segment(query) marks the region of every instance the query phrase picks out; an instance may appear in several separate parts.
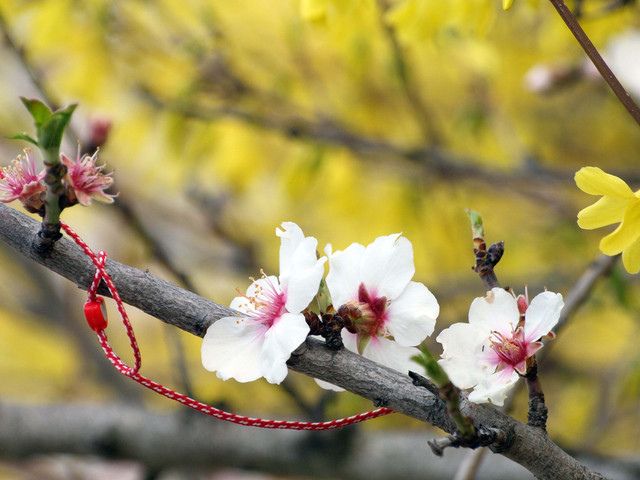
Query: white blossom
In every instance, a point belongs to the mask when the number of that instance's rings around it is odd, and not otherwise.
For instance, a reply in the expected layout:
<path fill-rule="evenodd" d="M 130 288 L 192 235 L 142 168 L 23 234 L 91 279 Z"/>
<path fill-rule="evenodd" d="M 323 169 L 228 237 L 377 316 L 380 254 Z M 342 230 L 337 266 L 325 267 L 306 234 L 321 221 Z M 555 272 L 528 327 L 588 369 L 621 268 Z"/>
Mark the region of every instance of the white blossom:
<path fill-rule="evenodd" d="M 318 259 L 316 254 L 317 240 L 312 237 L 305 237 L 302 231 L 295 223 L 286 222 L 275 233 L 281 238 L 280 257 L 280 277 L 264 276 L 250 284 L 245 295 L 234 298 L 230 307 L 241 312 L 238 316 L 222 318 L 211 325 L 204 338 L 201 351 L 203 365 L 208 370 L 217 372 L 217 376 L 224 380 L 233 378 L 240 382 L 248 382 L 263 377 L 271 383 L 281 383 L 288 373 L 286 362 L 294 350 L 303 343 L 310 330 L 302 313 L 318 292 L 319 284 L 324 272 L 325 257 Z"/>
<path fill-rule="evenodd" d="M 415 272 L 412 244 L 398 233 L 377 238 L 374 242 L 366 247 L 355 243 L 343 251 L 332 253 L 329 245 L 326 251 L 329 256 L 330 270 L 326 280 L 336 311 L 342 305 L 355 305 L 363 315 L 353 322 L 357 333 L 351 333 L 344 329 L 342 335 L 345 347 L 361 354 L 365 357 L 405 373 L 417 366 L 410 358 L 420 352 L 415 347 L 433 332 L 439 309 L 437 300 L 424 284 L 412 281 Z"/>
<path fill-rule="evenodd" d="M 519 301 L 511 294 L 500 288 L 494 288 L 484 297 L 477 298 L 472 302 L 469 313 L 469 323 L 456 323 L 441 332 L 436 340 L 443 345 L 443 355 L 439 362 L 455 385 L 463 389 L 475 387 L 469 396 L 470 400 L 477 403 L 485 403 L 489 401 L 496 405 L 502 406 L 509 390 L 514 386 L 520 375 L 527 373 L 527 360 L 544 345 L 539 341 L 543 337 L 553 337 L 552 329 L 557 323 L 564 304 L 560 294 L 546 291 L 536 296 L 529 305 L 521 296 Z M 521 322 L 521 313 L 524 313 L 524 323 Z"/>

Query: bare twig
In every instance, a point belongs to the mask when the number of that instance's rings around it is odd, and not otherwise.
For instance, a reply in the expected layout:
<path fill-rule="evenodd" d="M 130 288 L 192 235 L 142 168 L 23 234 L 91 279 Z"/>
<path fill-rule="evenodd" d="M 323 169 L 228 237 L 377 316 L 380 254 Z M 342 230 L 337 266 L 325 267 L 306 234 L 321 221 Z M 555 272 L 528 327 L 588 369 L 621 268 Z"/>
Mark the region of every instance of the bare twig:
<path fill-rule="evenodd" d="M 468 451 L 459 466 L 452 480 L 473 480 L 479 478 L 478 471 L 488 450 L 485 448 L 479 448 L 479 449 Z"/>
<path fill-rule="evenodd" d="M 485 285 L 487 290 L 500 287 L 494 268 L 500 260 L 504 252 L 504 244 L 502 241 L 492 244 L 487 248 L 482 220 L 481 216 L 476 212 L 472 210 L 465 210 L 471 222 L 472 235 L 473 239 L 473 250 L 475 257 L 475 264 L 472 268 L 479 276 Z"/>
<path fill-rule="evenodd" d="M 528 424 L 546 431 L 546 426 L 548 415 L 548 408 L 546 407 L 544 394 L 538 374 L 538 370 L 537 363 L 534 356 L 532 358 L 532 365 L 525 376 L 529 399 L 528 418 Z"/>
<path fill-rule="evenodd" d="M 556 334 L 565 327 L 568 321 L 589 296 L 598 280 L 608 275 L 616 261 L 619 259 L 620 255 L 612 256 L 601 255 L 598 259 L 591 263 L 577 280 L 564 300 L 565 305 L 561 313 L 559 321 L 554 330 Z M 473 457 L 475 461 L 470 461 L 462 465 L 456 478 L 468 480 L 472 480 L 482 462 L 482 455 L 475 451 L 468 454 L 470 458 Z M 554 342 L 546 342 L 546 347 L 537 353 L 537 364 L 544 364 L 544 360 L 549 355 L 550 349 L 554 344 Z M 512 410 L 516 390 L 523 387 L 523 383 L 518 383 L 512 393 L 506 400 L 503 410 L 508 413 Z"/>
<path fill-rule="evenodd" d="M 640 108 L 633 100 L 603 59 L 593 44 L 567 6 L 563 0 L 549 0 L 557 11 L 569 29 L 608 85 L 639 126 L 640 126 Z"/>
<path fill-rule="evenodd" d="M 554 330 L 556 333 L 563 328 L 568 320 L 589 296 L 598 280 L 608 275 L 614 265 L 620 257 L 620 255 L 613 256 L 601 255 L 598 259 L 591 263 L 579 278 L 564 299 L 565 306 L 562 311 L 557 325 Z"/>
<path fill-rule="evenodd" d="M 424 137 L 434 145 L 441 144 L 444 137 L 436 123 L 433 119 L 431 114 L 411 80 L 411 74 L 404 53 L 393 28 L 383 20 L 381 15 L 382 27 L 390 45 L 395 67 L 401 84 L 402 89 L 407 101 L 422 129 Z M 378 5 L 383 15 L 389 8 L 389 3 L 385 0 L 378 0 Z"/>

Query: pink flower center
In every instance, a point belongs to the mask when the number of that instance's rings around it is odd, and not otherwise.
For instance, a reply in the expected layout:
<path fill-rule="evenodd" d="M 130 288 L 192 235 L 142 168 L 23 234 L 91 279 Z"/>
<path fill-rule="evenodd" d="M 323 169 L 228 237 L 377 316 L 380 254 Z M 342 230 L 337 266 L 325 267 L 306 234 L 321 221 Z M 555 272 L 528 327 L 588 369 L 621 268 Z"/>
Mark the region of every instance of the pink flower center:
<path fill-rule="evenodd" d="M 287 313 L 286 306 L 286 293 L 281 290 L 278 285 L 274 284 L 270 279 L 263 274 L 263 278 L 266 282 L 255 283 L 255 292 L 253 296 L 242 295 L 253 307 L 256 310 L 247 316 L 252 323 L 260 323 L 269 328 L 285 313 Z"/>
<path fill-rule="evenodd" d="M 496 354 L 499 361 L 497 369 L 500 370 L 507 366 L 510 366 L 519 371 L 524 372 L 527 356 L 527 346 L 524 337 L 524 333 L 522 328 L 517 328 L 510 337 L 502 334 L 496 331 L 492 332 L 491 347 Z"/>
<path fill-rule="evenodd" d="M 385 326 L 388 316 L 386 311 L 389 303 L 385 296 L 377 297 L 374 292 L 369 291 L 361 282 L 358 291 L 358 297 L 359 307 L 363 314 L 357 325 L 360 334 L 372 337 L 379 336 L 383 336 L 387 334 L 387 330 Z"/>

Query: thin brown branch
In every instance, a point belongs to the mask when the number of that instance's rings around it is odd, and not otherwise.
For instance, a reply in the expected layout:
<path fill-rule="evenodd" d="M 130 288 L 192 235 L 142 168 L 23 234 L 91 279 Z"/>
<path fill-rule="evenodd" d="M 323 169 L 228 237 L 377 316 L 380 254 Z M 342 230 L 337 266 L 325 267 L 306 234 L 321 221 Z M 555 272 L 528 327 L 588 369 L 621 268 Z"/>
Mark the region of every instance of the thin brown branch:
<path fill-rule="evenodd" d="M 480 477 L 478 471 L 488 451 L 486 448 L 481 448 L 466 452 L 465 457 L 459 465 L 455 475 L 452 480 L 479 480 Z"/>
<path fill-rule="evenodd" d="M 411 79 L 411 73 L 404 53 L 396 35 L 394 28 L 384 21 L 384 14 L 389 10 L 390 6 L 386 0 L 378 0 L 379 8 L 381 12 L 380 18 L 384 32 L 390 45 L 392 56 L 397 74 L 406 100 L 421 128 L 425 139 L 430 141 L 431 144 L 437 145 L 442 143 L 444 137 L 433 118 L 431 113 L 425 104 Z"/>
<path fill-rule="evenodd" d="M 620 255 L 612 256 L 602 255 L 590 264 L 576 282 L 564 300 L 565 305 L 562 311 L 557 325 L 554 330 L 556 333 L 563 328 L 568 320 L 587 299 L 598 281 L 609 274 L 611 270 L 620 257 Z"/>
<path fill-rule="evenodd" d="M 566 325 L 568 321 L 589 296 L 598 281 L 609 274 L 616 262 L 621 255 L 613 256 L 602 255 L 589 265 L 575 283 L 568 294 L 564 297 L 565 305 L 561 313 L 559 321 L 554 331 L 557 335 Z M 459 474 L 461 479 L 473 479 L 475 473 L 482 463 L 482 458 L 479 454 L 477 459 L 474 454 L 470 452 L 469 457 L 473 457 L 476 461 L 470 461 L 461 467 Z M 506 400 L 503 410 L 508 413 L 513 409 L 515 394 L 516 390 L 522 388 L 523 383 L 518 383 L 512 393 Z M 542 365 L 547 357 L 554 342 L 546 342 L 546 348 L 542 349 L 537 355 L 537 363 Z"/>
<path fill-rule="evenodd" d="M 157 108 L 173 112 L 188 118 L 209 122 L 224 118 L 231 118 L 265 130 L 277 132 L 289 138 L 344 147 L 359 155 L 373 159 L 388 157 L 403 159 L 417 165 L 421 165 L 437 178 L 453 180 L 471 179 L 480 187 L 484 184 L 494 187 L 512 188 L 523 193 L 522 189 L 533 182 L 544 183 L 568 183 L 573 181 L 574 170 L 551 169 L 538 164 L 510 171 L 502 170 L 489 170 L 472 159 L 435 146 L 425 147 L 421 146 L 411 147 L 400 146 L 384 139 L 370 137 L 351 131 L 334 119 L 324 118 L 311 119 L 298 115 L 283 116 L 279 114 L 267 115 L 251 111 L 235 105 L 224 105 L 217 107 L 209 107 L 181 102 L 164 101 L 148 91 L 140 91 L 141 96 Z M 289 111 L 293 108 L 279 108 L 275 111 Z"/>
<path fill-rule="evenodd" d="M 61 106 L 57 103 L 52 101 L 53 97 L 48 90 L 42 78 L 42 76 L 34 67 L 27 57 L 27 54 L 24 48 L 17 43 L 11 34 L 9 27 L 4 16 L 0 10 L 0 29 L 3 41 L 16 56 L 20 62 L 29 78 L 35 87 L 42 95 L 45 101 L 54 112 L 56 110 Z"/>
<path fill-rule="evenodd" d="M 599 72 L 602 77 L 635 121 L 640 127 L 640 109 L 630 96 L 606 63 L 567 6 L 563 0 L 550 0 L 550 1 L 578 42 Z"/>
<path fill-rule="evenodd" d="M 527 374 L 525 376 L 529 399 L 528 420 L 528 425 L 536 427 L 546 431 L 546 426 L 548 415 L 548 409 L 545 403 L 545 398 L 541 383 L 538 374 L 538 367 L 535 357 L 531 357 L 532 363 Z"/>

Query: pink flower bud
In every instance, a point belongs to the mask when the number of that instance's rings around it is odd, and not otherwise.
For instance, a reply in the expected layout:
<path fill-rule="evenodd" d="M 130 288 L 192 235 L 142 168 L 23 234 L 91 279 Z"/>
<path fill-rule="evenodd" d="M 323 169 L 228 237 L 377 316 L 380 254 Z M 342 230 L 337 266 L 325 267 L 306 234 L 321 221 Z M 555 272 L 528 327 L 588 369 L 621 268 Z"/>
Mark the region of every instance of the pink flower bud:
<path fill-rule="evenodd" d="M 527 300 L 524 295 L 519 295 L 517 298 L 517 304 L 520 315 L 524 315 L 529 305 Z"/>

